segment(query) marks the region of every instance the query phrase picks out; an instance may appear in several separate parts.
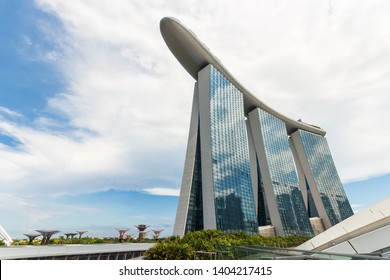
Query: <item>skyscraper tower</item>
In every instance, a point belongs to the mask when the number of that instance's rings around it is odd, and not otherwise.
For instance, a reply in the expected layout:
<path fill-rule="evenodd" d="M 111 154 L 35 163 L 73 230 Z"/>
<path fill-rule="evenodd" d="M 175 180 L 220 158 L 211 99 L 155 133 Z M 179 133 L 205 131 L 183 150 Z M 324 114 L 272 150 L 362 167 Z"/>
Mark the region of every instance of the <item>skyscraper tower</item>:
<path fill-rule="evenodd" d="M 179 235 L 192 231 L 204 229 L 219 229 L 225 232 L 243 231 L 253 235 L 258 233 L 258 226 L 273 225 L 276 235 L 292 235 L 307 236 L 314 235 L 309 218 L 318 216 L 322 219 L 324 226 L 328 228 L 353 214 L 334 165 L 325 137 L 326 132 L 319 127 L 290 119 L 261 102 L 239 83 L 221 63 L 193 33 L 174 18 L 163 18 L 160 23 L 161 33 L 168 47 L 181 64 L 196 81 L 194 92 L 189 135 L 179 202 L 173 233 Z"/>

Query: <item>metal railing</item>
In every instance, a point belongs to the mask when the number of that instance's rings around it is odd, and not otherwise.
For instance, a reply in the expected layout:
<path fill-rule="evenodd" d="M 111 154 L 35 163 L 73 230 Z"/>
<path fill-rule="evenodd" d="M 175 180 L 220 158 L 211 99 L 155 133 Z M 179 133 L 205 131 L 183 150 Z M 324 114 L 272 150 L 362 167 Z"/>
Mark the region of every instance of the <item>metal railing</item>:
<path fill-rule="evenodd" d="M 211 252 L 201 251 L 195 251 L 195 259 L 212 260 L 266 260 L 264 259 L 273 260 L 286 260 L 290 259 L 307 260 L 389 260 L 386 258 L 370 255 L 348 254 L 333 253 L 310 251 L 287 248 L 274 247 L 250 245 L 233 246 L 223 245 L 215 245 L 215 251 Z"/>

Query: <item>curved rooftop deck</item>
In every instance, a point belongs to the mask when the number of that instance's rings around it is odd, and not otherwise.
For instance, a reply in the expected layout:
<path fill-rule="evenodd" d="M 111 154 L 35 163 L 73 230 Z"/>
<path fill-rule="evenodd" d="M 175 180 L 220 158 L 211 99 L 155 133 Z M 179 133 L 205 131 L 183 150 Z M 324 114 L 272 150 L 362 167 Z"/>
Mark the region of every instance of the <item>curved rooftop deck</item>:
<path fill-rule="evenodd" d="M 213 65 L 216 69 L 231 81 L 234 86 L 244 94 L 245 115 L 257 107 L 262 109 L 282 120 L 286 123 L 288 135 L 290 134 L 298 129 L 300 129 L 324 136 L 327 132 L 318 127 L 300 121 L 296 121 L 289 118 L 278 112 L 258 99 L 253 95 L 241 84 L 234 77 L 223 65 L 216 56 L 213 55 L 206 45 L 202 43 L 192 31 L 184 26 L 181 22 L 174 18 L 170 17 L 166 17 L 161 20 L 160 25 L 161 33 L 168 47 L 180 63 L 195 80 L 197 80 L 199 71 L 209 64 Z"/>

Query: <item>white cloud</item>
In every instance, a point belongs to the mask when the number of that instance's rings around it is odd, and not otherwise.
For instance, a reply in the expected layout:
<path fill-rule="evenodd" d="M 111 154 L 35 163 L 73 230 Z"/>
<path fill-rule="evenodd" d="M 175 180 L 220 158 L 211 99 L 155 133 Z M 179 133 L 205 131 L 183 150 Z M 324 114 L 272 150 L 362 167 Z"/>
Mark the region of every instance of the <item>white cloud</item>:
<path fill-rule="evenodd" d="M 5 115 L 9 117 L 21 117 L 22 115 L 9 109 L 2 106 L 0 106 L 0 118 L 1 116 L 1 115 Z"/>
<path fill-rule="evenodd" d="M 149 194 L 163 196 L 179 196 L 180 190 L 181 189 L 175 188 L 147 188 L 149 189 L 144 189 L 144 193 L 145 192 Z"/>
<path fill-rule="evenodd" d="M 352 209 L 354 213 L 356 213 L 363 209 L 364 207 L 364 205 L 362 204 L 351 204 Z"/>
<path fill-rule="evenodd" d="M 94 208 L 80 207 L 64 204 L 60 204 L 48 201 L 36 201 L 32 202 L 28 197 L 22 197 L 20 194 L 16 195 L 11 195 L 7 193 L 0 193 L 0 208 L 3 213 L 8 213 L 12 215 L 12 217 L 24 217 L 23 225 L 25 226 L 32 225 L 30 226 L 45 225 L 45 220 L 50 220 L 51 224 L 55 220 L 69 216 L 75 216 L 75 213 L 81 214 L 90 213 L 96 213 L 99 211 Z M 12 227 L 14 223 L 19 225 L 19 221 L 13 219 L 13 221 L 8 223 Z M 3 220 L 6 220 L 7 216 L 3 216 Z"/>
<path fill-rule="evenodd" d="M 184 70 L 169 51 L 159 33 L 159 20 L 165 16 L 174 16 L 190 27 L 211 50 L 251 92 L 270 106 L 292 118 L 319 125 L 329 132 L 327 136 L 341 178 L 346 182 L 390 172 L 390 125 L 389 94 L 390 36 L 389 23 L 390 4 L 386 1 L 331 1 L 310 0 L 288 1 L 207 1 L 203 0 L 173 1 L 126 1 L 122 0 L 98 1 L 86 0 L 80 1 L 36 0 L 38 6 L 59 19 L 62 27 L 40 24 L 40 29 L 56 44 L 53 50 L 43 51 L 41 58 L 57 66 L 63 76 L 66 90 L 49 99 L 46 110 L 65 119 L 68 123 L 40 115 L 29 124 L 12 119 L 0 118 L 0 130 L 16 139 L 21 143 L 16 151 L 0 145 L 0 191 L 15 194 L 32 190 L 37 195 L 44 193 L 50 195 L 88 193 L 112 188 L 124 190 L 144 190 L 157 195 L 165 194 L 176 195 L 180 185 L 187 139 L 194 81 Z M 1 115 L 20 117 L 19 114 L 0 106 Z M 26 37 L 26 45 L 36 44 Z M 169 185 L 176 189 L 161 187 Z"/>
<path fill-rule="evenodd" d="M 58 60 L 60 56 L 57 52 L 53 51 L 50 51 L 44 54 L 44 59 L 48 61 L 54 61 Z"/>

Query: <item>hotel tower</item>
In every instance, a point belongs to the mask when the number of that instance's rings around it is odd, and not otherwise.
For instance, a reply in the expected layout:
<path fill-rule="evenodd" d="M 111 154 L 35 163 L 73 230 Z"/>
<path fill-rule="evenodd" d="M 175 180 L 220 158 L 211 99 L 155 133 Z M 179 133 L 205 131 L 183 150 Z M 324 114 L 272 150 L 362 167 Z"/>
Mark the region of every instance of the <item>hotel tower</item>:
<path fill-rule="evenodd" d="M 352 211 L 336 169 L 325 136 L 326 132 L 319 127 L 291 119 L 274 110 L 258 99 L 242 86 L 201 41 L 197 38 L 195 34 L 174 18 L 163 18 L 160 23 L 161 33 L 168 47 L 180 63 L 195 80 L 189 135 L 179 201 L 173 234 L 182 235 L 188 232 L 205 229 L 218 229 L 226 233 L 240 231 L 252 234 L 258 234 L 260 229 L 270 227 L 275 235 L 290 236 L 311 236 L 315 233 L 312 220 L 317 218 L 324 230 L 353 215 Z"/>

